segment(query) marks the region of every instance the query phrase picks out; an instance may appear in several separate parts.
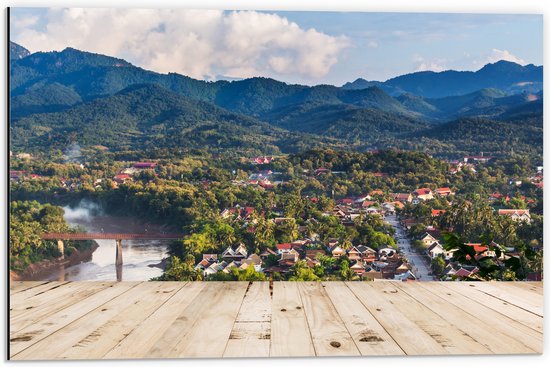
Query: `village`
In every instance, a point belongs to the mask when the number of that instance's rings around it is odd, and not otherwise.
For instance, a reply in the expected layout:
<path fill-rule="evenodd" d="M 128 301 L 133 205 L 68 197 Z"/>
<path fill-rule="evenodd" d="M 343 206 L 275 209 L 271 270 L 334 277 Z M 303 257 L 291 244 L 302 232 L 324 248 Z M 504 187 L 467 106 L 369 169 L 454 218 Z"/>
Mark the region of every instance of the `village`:
<path fill-rule="evenodd" d="M 245 270 L 250 267 L 268 277 L 286 277 L 299 266 L 314 269 L 321 267 L 337 270 L 341 261 L 346 261 L 351 271 L 349 279 L 368 280 L 448 280 L 475 279 L 479 268 L 470 264 L 463 264 L 454 257 L 454 251 L 446 249 L 441 233 L 450 229 L 438 227 L 437 219 L 446 213 L 445 209 L 431 209 L 429 216 L 420 218 L 409 214 L 404 209 L 442 199 L 448 207 L 452 205 L 456 192 L 450 187 L 419 187 L 410 192 L 391 192 L 377 188 L 364 194 L 339 198 L 332 197 L 334 204 L 329 211 L 322 212 L 323 216 L 336 218 L 338 223 L 346 227 L 354 227 L 368 217 L 377 217 L 390 229 L 387 234 L 395 238 L 387 246 L 374 246 L 368 242 L 360 244 L 342 241 L 336 238 L 321 238 L 319 234 L 307 229 L 305 225 L 296 225 L 298 218 L 284 217 L 284 208 L 273 207 L 269 217 L 247 203 L 237 204 L 219 211 L 220 219 L 254 233 L 258 216 L 272 223 L 276 228 L 290 222 L 298 228 L 298 235 L 290 241 L 262 247 L 262 251 L 250 252 L 244 244 L 218 245 L 224 251 L 219 253 L 203 253 L 201 259 L 197 259 L 194 269 L 206 279 L 217 273 L 229 273 L 234 269 Z M 268 168 L 275 157 L 260 156 L 246 159 L 251 166 L 247 179 L 232 179 L 231 184 L 237 187 L 251 187 L 261 191 L 274 190 L 285 186 L 289 182 L 282 179 L 283 174 Z M 153 180 L 158 177 L 159 163 L 154 161 L 139 161 L 121 169 L 111 178 L 97 177 L 94 181 L 96 189 L 106 182 L 115 190 L 120 186 L 133 181 L 137 177 Z M 478 242 L 464 243 L 475 251 L 471 254 L 475 259 L 492 258 L 501 267 L 510 257 L 519 256 L 514 247 L 495 243 L 483 244 Z M 463 170 L 468 170 L 475 173 L 478 165 L 487 163 L 492 157 L 482 155 L 465 157 L 460 161 L 449 161 L 449 174 L 454 175 Z M 531 223 L 530 209 L 494 208 L 498 216 L 506 216 L 517 222 Z M 14 182 L 22 182 L 30 180 L 49 180 L 46 176 L 22 170 L 11 170 L 9 179 Z M 345 175 L 346 172 L 319 167 L 303 173 L 317 178 L 326 175 Z M 60 188 L 70 191 L 82 188 L 78 178 L 67 179 L 60 178 Z M 490 202 L 505 204 L 513 199 L 510 195 L 494 192 L 487 197 Z M 528 180 L 539 189 L 543 186 L 542 166 Z M 520 187 L 523 181 L 510 178 L 509 183 L 511 187 Z M 321 198 L 307 195 L 303 198 L 315 203 Z M 386 173 L 374 172 L 375 177 L 383 179 L 389 177 Z M 208 180 L 202 180 L 196 184 L 208 188 Z M 534 203 L 534 199 L 521 197 L 529 205 Z M 531 279 L 539 279 L 541 274 L 532 274 Z M 28 160 L 33 158 L 27 155 L 18 158 Z M 391 225 L 386 218 L 395 218 Z M 396 232 L 404 234 L 399 237 Z M 413 256 L 417 261 L 408 258 Z M 316 221 L 312 218 L 307 221 Z"/>

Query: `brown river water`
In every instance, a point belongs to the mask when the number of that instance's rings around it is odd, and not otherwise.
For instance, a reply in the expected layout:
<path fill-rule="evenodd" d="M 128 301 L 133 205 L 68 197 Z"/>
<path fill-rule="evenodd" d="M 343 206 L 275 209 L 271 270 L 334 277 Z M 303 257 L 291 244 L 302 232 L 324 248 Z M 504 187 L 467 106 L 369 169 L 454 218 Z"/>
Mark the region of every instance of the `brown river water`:
<path fill-rule="evenodd" d="M 42 280 L 89 281 L 113 281 L 117 280 L 130 281 L 145 281 L 161 275 L 163 271 L 160 264 L 162 260 L 168 257 L 168 242 L 160 240 L 122 240 L 123 254 L 123 267 L 118 269 L 118 279 L 115 263 L 116 245 L 114 240 L 95 240 L 99 246 L 93 253 L 91 260 L 75 265 L 63 267 L 57 271 L 45 275 Z M 170 232 L 165 226 L 153 224 L 131 217 L 120 217 L 108 215 L 90 215 L 88 211 L 80 209 L 72 209 L 64 206 L 65 218 L 69 224 L 82 226 L 88 232 L 123 233 L 155 233 Z"/>

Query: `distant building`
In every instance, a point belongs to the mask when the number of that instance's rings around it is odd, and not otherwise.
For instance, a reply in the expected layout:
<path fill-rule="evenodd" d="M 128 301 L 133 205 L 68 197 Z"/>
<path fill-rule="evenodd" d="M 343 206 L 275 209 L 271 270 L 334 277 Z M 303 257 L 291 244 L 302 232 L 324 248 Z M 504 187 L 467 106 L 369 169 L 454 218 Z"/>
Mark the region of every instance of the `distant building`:
<path fill-rule="evenodd" d="M 431 189 L 427 188 L 419 188 L 421 189 L 416 189 L 413 193 L 414 196 L 419 200 L 426 201 L 424 200 L 429 200 L 433 199 L 433 193 Z"/>
<path fill-rule="evenodd" d="M 498 214 L 501 215 L 509 216 L 512 220 L 517 221 L 524 221 L 528 223 L 532 222 L 531 221 L 531 217 L 528 209 L 499 209 Z"/>
<path fill-rule="evenodd" d="M 465 163 L 472 162 L 486 163 L 490 161 L 493 157 L 488 156 L 484 156 L 482 152 L 482 155 L 478 156 L 466 156 L 464 157 L 464 161 Z"/>
<path fill-rule="evenodd" d="M 454 194 L 453 193 L 451 189 L 447 187 L 441 187 L 443 188 L 439 188 L 435 189 L 435 194 L 436 194 L 440 196 L 445 197 L 449 196 Z"/>

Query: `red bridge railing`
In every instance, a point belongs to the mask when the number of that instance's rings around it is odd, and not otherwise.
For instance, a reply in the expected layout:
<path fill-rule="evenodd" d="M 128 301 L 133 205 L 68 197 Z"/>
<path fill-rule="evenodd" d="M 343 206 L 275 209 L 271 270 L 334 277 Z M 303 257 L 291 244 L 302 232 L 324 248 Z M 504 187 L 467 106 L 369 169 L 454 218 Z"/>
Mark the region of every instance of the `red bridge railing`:
<path fill-rule="evenodd" d="M 185 238 L 185 234 L 177 233 L 43 233 L 41 238 L 45 240 L 84 240 L 105 239 L 122 240 L 126 239 L 131 240 L 173 240 Z"/>

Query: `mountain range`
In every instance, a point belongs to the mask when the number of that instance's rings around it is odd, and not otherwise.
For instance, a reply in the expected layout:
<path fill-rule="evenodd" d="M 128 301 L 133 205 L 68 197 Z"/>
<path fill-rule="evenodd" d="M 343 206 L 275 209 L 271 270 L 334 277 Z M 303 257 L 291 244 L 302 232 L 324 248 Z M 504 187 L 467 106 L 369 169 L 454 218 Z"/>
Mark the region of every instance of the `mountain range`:
<path fill-rule="evenodd" d="M 495 145 L 494 126 L 501 126 L 500 140 L 512 139 L 520 150 L 540 152 L 543 146 L 531 148 L 538 133 L 542 136 L 542 66 L 523 66 L 505 61 L 489 64 L 475 72 L 419 72 L 396 77 L 383 82 L 375 82 L 358 79 L 340 87 L 329 85 L 304 86 L 258 77 L 241 80 L 208 82 L 173 73 L 161 74 L 137 67 L 122 59 L 68 48 L 60 52 L 31 52 L 10 41 L 10 121 L 11 143 L 15 149 L 26 150 L 61 149 L 75 140 L 84 147 L 103 146 L 111 151 L 187 147 L 221 151 L 225 149 L 271 154 L 294 151 L 320 145 L 358 149 L 385 147 L 391 146 L 430 151 L 434 153 L 479 151 L 485 147 L 476 145 L 465 148 L 463 138 L 473 121 L 486 121 L 476 130 L 481 142 L 484 134 L 491 136 L 490 151 L 506 152 Z M 525 133 L 513 134 L 521 128 Z"/>

